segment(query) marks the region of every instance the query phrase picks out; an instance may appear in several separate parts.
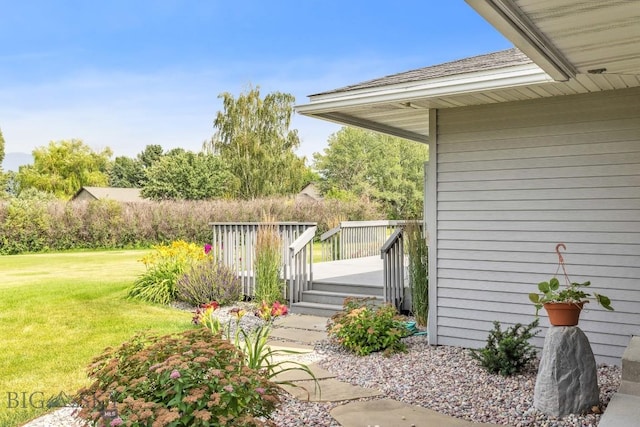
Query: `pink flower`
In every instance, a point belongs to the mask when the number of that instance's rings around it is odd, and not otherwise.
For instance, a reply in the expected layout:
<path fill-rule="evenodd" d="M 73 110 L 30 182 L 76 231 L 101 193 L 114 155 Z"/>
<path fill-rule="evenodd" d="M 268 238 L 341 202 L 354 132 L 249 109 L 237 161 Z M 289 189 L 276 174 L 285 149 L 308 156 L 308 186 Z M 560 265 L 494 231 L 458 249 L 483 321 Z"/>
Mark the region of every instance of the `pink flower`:
<path fill-rule="evenodd" d="M 204 251 L 206 255 L 207 253 L 207 255 L 211 252 L 212 248 L 212 245 L 210 244 L 205 244 L 204 247 Z"/>
<path fill-rule="evenodd" d="M 181 375 L 179 371 L 177 370 L 173 370 L 170 375 L 170 378 L 173 379 L 177 379 L 181 377 Z"/>
<path fill-rule="evenodd" d="M 288 313 L 288 309 L 286 305 L 282 304 L 281 304 L 277 301 L 273 304 L 272 308 L 271 313 L 274 317 L 286 315 Z"/>
<path fill-rule="evenodd" d="M 109 425 L 112 427 L 120 426 L 123 425 L 124 422 L 123 421 L 120 417 L 117 417 L 111 421 Z"/>
<path fill-rule="evenodd" d="M 261 395 L 263 395 L 264 394 L 266 390 L 264 388 L 260 387 L 258 387 L 257 389 L 256 387 L 256 392 Z"/>
<path fill-rule="evenodd" d="M 234 391 L 233 386 L 229 385 L 226 386 L 222 388 L 224 389 L 224 390 L 230 393 L 232 393 Z"/>

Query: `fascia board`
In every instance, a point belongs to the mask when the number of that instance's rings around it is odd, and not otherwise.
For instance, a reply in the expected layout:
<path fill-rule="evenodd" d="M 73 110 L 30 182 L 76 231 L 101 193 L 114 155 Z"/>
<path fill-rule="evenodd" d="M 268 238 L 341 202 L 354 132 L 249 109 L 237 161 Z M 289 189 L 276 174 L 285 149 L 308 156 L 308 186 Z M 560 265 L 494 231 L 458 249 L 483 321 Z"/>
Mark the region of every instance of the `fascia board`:
<path fill-rule="evenodd" d="M 465 0 L 467 4 L 538 65 L 556 81 L 566 81 L 576 76 L 577 72 L 575 68 L 557 48 L 538 29 L 512 0 Z"/>
<path fill-rule="evenodd" d="M 296 106 L 295 110 L 300 114 L 309 115 L 352 107 L 358 107 L 382 103 L 395 102 L 405 102 L 419 99 L 440 98 L 468 93 L 473 93 L 526 85 L 538 84 L 553 81 L 551 77 L 535 64 L 529 64 L 498 69 L 468 73 L 403 84 L 320 95 L 310 96 L 310 103 Z"/>

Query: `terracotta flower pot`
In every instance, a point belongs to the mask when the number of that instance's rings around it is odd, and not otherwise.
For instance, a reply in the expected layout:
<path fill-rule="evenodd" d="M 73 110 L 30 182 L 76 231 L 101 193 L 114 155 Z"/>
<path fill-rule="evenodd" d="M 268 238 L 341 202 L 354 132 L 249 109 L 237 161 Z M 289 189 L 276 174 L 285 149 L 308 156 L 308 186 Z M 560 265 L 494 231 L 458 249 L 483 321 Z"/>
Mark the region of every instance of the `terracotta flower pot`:
<path fill-rule="evenodd" d="M 555 303 L 545 303 L 544 307 L 547 311 L 550 323 L 555 326 L 573 326 L 578 325 L 580 313 L 586 301 L 578 303 L 567 303 L 563 302 Z"/>

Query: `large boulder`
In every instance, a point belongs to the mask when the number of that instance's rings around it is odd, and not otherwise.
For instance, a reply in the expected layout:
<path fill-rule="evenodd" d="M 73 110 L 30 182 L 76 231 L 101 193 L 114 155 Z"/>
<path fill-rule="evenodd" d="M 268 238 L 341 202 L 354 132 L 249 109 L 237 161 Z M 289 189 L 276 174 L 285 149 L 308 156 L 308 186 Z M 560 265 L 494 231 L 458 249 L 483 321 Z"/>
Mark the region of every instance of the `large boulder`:
<path fill-rule="evenodd" d="M 595 360 L 589 341 L 583 331 L 575 326 L 551 326 L 546 335 L 536 382 L 534 397 L 534 407 L 540 411 L 553 416 L 562 416 L 573 413 L 581 413 L 590 410 L 592 406 L 599 404 L 599 390 L 597 382 L 597 372 Z"/>

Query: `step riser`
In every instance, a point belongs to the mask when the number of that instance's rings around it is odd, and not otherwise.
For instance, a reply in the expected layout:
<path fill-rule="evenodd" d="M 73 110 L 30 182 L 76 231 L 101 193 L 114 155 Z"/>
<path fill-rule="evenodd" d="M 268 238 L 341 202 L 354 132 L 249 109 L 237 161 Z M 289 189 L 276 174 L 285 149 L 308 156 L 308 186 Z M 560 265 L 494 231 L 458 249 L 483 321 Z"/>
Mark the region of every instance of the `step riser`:
<path fill-rule="evenodd" d="M 303 302 L 313 303 L 320 304 L 328 304 L 332 305 L 343 306 L 344 300 L 347 298 L 372 298 L 372 295 L 360 295 L 354 294 L 347 296 L 343 295 L 321 294 L 319 295 L 313 292 L 303 292 L 302 299 Z M 381 297 L 377 297 L 377 303 L 382 304 L 383 302 Z"/>
<path fill-rule="evenodd" d="M 301 314 L 317 316 L 326 317 L 330 317 L 337 313 L 340 310 L 334 310 L 322 308 L 312 307 L 297 307 L 294 305 L 292 305 L 289 310 L 292 314 Z"/>
<path fill-rule="evenodd" d="M 331 295 L 322 295 L 304 294 L 303 292 L 302 301 L 304 302 L 320 304 L 325 304 L 342 306 L 345 298 L 343 296 Z"/>
<path fill-rule="evenodd" d="M 320 291 L 337 293 L 348 294 L 355 294 L 367 296 L 383 296 L 383 288 L 378 286 L 362 286 L 346 284 L 325 283 L 319 282 L 314 282 L 311 289 Z"/>

